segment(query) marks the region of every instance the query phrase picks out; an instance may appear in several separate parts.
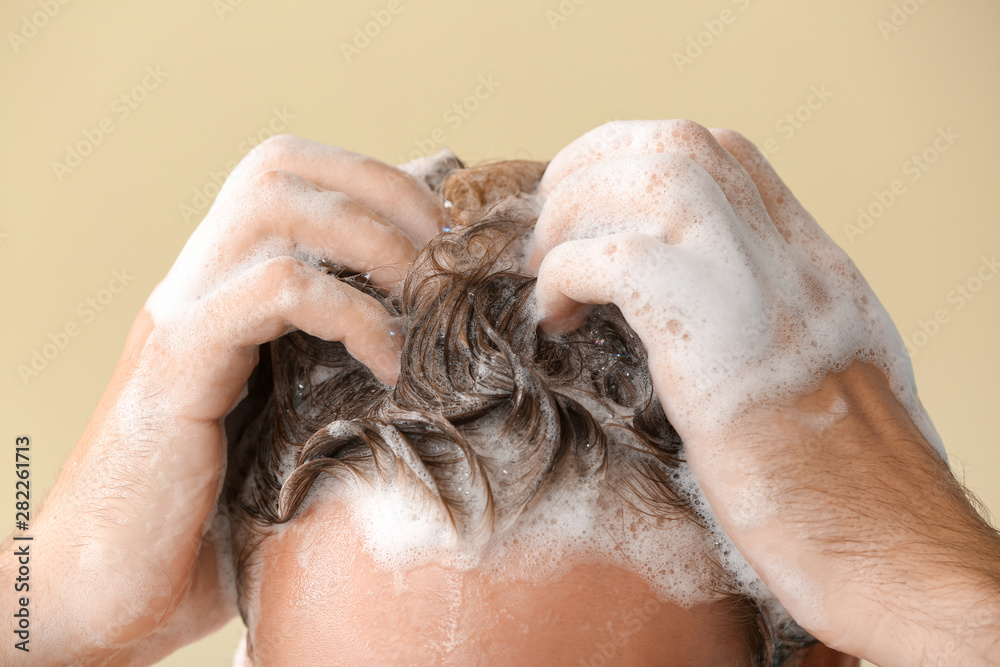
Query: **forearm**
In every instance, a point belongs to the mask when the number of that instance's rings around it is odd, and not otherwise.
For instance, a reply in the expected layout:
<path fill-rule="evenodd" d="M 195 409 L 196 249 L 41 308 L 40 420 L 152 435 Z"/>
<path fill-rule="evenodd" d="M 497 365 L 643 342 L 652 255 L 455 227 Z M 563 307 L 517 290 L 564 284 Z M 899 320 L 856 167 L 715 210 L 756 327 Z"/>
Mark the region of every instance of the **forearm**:
<path fill-rule="evenodd" d="M 139 493 L 109 465 L 124 458 L 110 451 L 102 454 L 93 443 L 95 432 L 89 428 L 70 462 L 64 468 L 42 507 L 33 516 L 31 541 L 18 541 L 9 536 L 2 547 L 9 556 L 0 561 L 4 585 L 12 588 L 12 595 L 3 595 L 1 613 L 15 622 L 21 596 L 28 600 L 30 638 L 25 647 L 29 652 L 17 649 L 13 641 L 0 648 L 0 664 L 103 664 L 121 661 L 122 652 L 131 653 L 136 642 L 144 642 L 162 628 L 184 595 L 183 565 L 174 565 L 187 553 L 194 560 L 200 539 L 192 535 L 192 545 L 175 546 L 163 536 L 157 538 L 163 549 L 142 551 L 135 535 L 158 530 L 159 521 L 138 522 L 136 515 L 151 499 Z M 28 550 L 25 576 L 19 575 L 16 550 Z M 145 511 L 154 518 L 178 513 L 161 507 L 158 512 Z M 192 515 L 190 504 L 180 510 Z M 16 582 L 22 588 L 13 591 Z"/>
<path fill-rule="evenodd" d="M 998 629 L 1000 625 L 1000 577 L 995 568 L 1000 549 L 995 534 L 971 532 L 954 541 L 943 535 L 936 536 L 920 527 L 907 539 L 900 533 L 883 542 L 874 536 L 870 545 L 857 544 L 825 554 L 848 566 L 852 576 L 825 583 L 826 603 L 830 625 L 818 631 L 829 644 L 885 667 L 896 665 L 1000 665 Z M 859 542 L 870 538 L 859 533 Z"/>
<path fill-rule="evenodd" d="M 936 525 L 933 519 L 913 527 L 910 538 L 876 564 L 873 559 L 869 566 L 886 573 L 887 583 L 878 589 L 870 579 L 861 576 L 852 594 L 860 609 L 870 608 L 870 614 L 878 616 L 870 626 L 879 630 L 865 634 L 865 624 L 860 622 L 854 626 L 861 655 L 882 666 L 919 664 L 944 665 L 1000 665 L 1000 536 L 975 511 L 964 497 L 954 497 L 952 506 L 939 511 Z M 915 504 L 934 501 L 925 494 Z"/>
<path fill-rule="evenodd" d="M 26 564 L 29 569 L 19 574 L 15 543 L 10 535 L 0 542 L 0 551 L 3 555 L 0 561 L 0 584 L 4 589 L 4 594 L 0 598 L 0 614 L 5 619 L 9 619 L 13 627 L 13 634 L 5 633 L 7 637 L 0 645 L 0 663 L 7 665 L 18 665 L 27 664 L 35 648 L 32 641 L 31 617 L 37 607 L 31 603 L 32 595 L 30 577 L 30 563 Z M 19 576 L 26 581 L 18 581 Z"/>
<path fill-rule="evenodd" d="M 9 536 L 1 543 L 5 556 L 0 563 L 0 580 L 8 590 L 0 599 L 0 614 L 11 622 L 13 631 L 0 646 L 0 665 L 59 664 L 97 665 L 102 664 L 146 665 L 222 627 L 236 613 L 232 592 L 220 595 L 220 589 L 228 591 L 231 584 L 220 581 L 218 550 L 213 542 L 206 542 L 202 548 L 191 587 L 171 615 L 156 614 L 139 625 L 118 628 L 118 636 L 101 636 L 94 620 L 99 617 L 108 623 L 128 600 L 114 595 L 115 581 L 123 572 L 107 573 L 103 584 L 91 582 L 81 587 L 79 564 L 74 562 L 65 540 L 36 530 L 30 543 L 29 574 L 21 570 L 15 552 L 19 544 Z"/>
<path fill-rule="evenodd" d="M 15 540 L 13 535 L 5 537 L 0 547 L 4 556 L 0 564 L 0 580 L 5 589 L 4 595 L 0 596 L 0 613 L 9 623 L 5 641 L 0 646 L 0 664 L 9 665 L 54 664 L 88 664 L 101 660 L 103 653 L 96 647 L 90 646 L 80 632 L 79 620 L 65 604 L 66 591 L 71 589 L 73 571 L 60 564 L 54 566 L 44 555 L 52 550 L 54 540 L 47 539 L 45 532 L 34 528 L 30 540 Z M 60 580 L 64 575 L 68 580 Z"/>
<path fill-rule="evenodd" d="M 115 656 L 114 664 L 135 667 L 153 664 L 180 648 L 219 630 L 237 613 L 235 598 L 235 583 L 224 579 L 224 571 L 220 569 L 220 552 L 214 541 L 207 539 L 203 542 L 191 587 L 175 611 L 150 635 L 134 642 Z"/>
<path fill-rule="evenodd" d="M 960 665 L 1000 665 L 1000 574 L 969 573 L 962 578 L 943 583 L 933 596 L 924 596 L 922 601 L 915 591 L 907 603 L 894 605 L 896 609 L 885 612 L 890 621 L 886 626 L 886 637 L 871 644 L 870 659 L 881 665 L 905 664 Z"/>
<path fill-rule="evenodd" d="M 884 377 L 874 368 L 857 364 L 827 379 L 819 390 L 790 406 L 753 421 L 751 447 L 770 447 L 774 455 L 758 456 L 756 475 L 781 498 L 780 510 L 758 528 L 744 532 L 743 541 L 759 554 L 767 541 L 772 552 L 783 539 L 793 546 L 805 574 L 818 583 L 824 613 L 811 620 L 819 625 L 810 629 L 829 645 L 884 666 L 922 664 L 1000 664 L 1000 536 L 977 512 L 952 474 L 894 398 Z"/>

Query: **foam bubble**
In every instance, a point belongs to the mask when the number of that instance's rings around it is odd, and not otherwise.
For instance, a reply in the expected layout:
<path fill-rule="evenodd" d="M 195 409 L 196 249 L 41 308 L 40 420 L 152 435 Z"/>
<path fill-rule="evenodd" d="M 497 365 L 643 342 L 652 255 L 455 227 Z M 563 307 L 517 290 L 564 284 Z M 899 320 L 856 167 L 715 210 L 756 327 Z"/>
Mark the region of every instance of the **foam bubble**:
<path fill-rule="evenodd" d="M 661 599 L 687 606 L 712 600 L 716 573 L 712 559 L 713 537 L 685 518 L 655 520 L 618 494 L 622 492 L 621 476 L 631 473 L 627 468 L 637 462 L 636 454 L 622 445 L 611 449 L 607 478 L 573 478 L 547 489 L 541 499 L 512 523 L 494 532 L 486 542 L 463 541 L 439 505 L 429 506 L 427 494 L 392 480 L 369 484 L 350 481 L 337 486 L 336 492 L 351 506 L 354 529 L 363 537 L 363 548 L 381 568 L 391 572 L 404 572 L 432 562 L 457 571 L 476 569 L 502 581 L 523 581 L 541 583 L 559 579 L 578 563 L 612 564 L 644 578 Z"/>
<path fill-rule="evenodd" d="M 774 204 L 783 229 L 775 228 L 753 183 L 736 160 L 716 143 L 707 130 L 689 121 L 637 121 L 604 125 L 573 142 L 550 162 L 538 191 L 544 202 L 535 233 L 536 262 L 545 251 L 561 260 L 542 264 L 539 284 L 571 289 L 577 300 L 615 301 L 643 341 L 658 341 L 650 350 L 649 365 L 669 418 L 685 440 L 687 454 L 712 490 L 714 504 L 725 509 L 728 528 L 740 531 L 771 525 L 779 505 L 775 490 L 749 471 L 759 470 L 751 453 L 729 445 L 746 427 L 745 418 L 757 406 L 783 406 L 817 390 L 825 378 L 860 361 L 883 371 L 896 398 L 940 456 L 947 460 L 943 444 L 919 400 L 910 361 L 898 331 L 857 267 L 790 196 Z M 751 595 L 769 597 L 759 576 L 733 546 L 688 469 L 679 477 L 703 520 L 715 535 L 721 560 Z M 796 605 L 796 612 L 816 627 L 822 626 L 822 593 L 799 569 L 770 557 L 754 562 Z M 802 425 L 819 434 L 845 415 L 848 407 L 842 401 Z M 555 247 L 566 241 L 606 237 L 599 243 Z"/>
<path fill-rule="evenodd" d="M 618 261 L 610 265 L 606 256 L 578 258 L 594 276 L 602 276 L 610 267 L 628 267 L 633 284 L 642 285 L 626 316 L 643 338 L 671 340 L 655 374 L 696 390 L 666 406 L 672 421 L 691 432 L 722 433 L 751 404 L 782 402 L 816 389 L 827 373 L 845 369 L 854 360 L 870 363 L 886 372 L 893 392 L 926 438 L 946 461 L 944 446 L 918 398 L 910 360 L 898 331 L 857 267 L 804 210 L 782 201 L 789 228 L 795 231 L 794 243 L 787 243 L 770 222 L 757 190 L 738 163 L 698 124 L 684 120 L 612 122 L 590 131 L 559 152 L 545 171 L 537 195 L 544 201 L 534 242 L 547 249 L 555 242 L 628 231 L 653 237 L 617 245 Z M 555 284 L 566 279 L 552 274 Z"/>

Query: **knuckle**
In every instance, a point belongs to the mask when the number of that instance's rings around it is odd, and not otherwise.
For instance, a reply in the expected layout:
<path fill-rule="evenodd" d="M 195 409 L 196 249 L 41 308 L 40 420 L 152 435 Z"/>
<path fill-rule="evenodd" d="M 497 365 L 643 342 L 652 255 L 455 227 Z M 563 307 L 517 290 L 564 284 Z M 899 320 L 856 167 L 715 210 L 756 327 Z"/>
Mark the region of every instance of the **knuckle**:
<path fill-rule="evenodd" d="M 649 253 L 653 239 L 643 234 L 633 232 L 619 235 L 615 242 L 619 250 L 615 255 L 617 260 L 621 262 L 628 262 L 645 256 Z"/>
<path fill-rule="evenodd" d="M 710 143 L 716 143 L 715 139 L 711 132 L 705 127 L 695 121 L 687 119 L 677 119 L 669 122 L 671 132 L 674 137 L 697 144 Z"/>
<path fill-rule="evenodd" d="M 241 168 L 254 175 L 269 168 L 269 165 L 281 163 L 284 156 L 290 154 L 302 140 L 292 135 L 281 134 L 269 137 L 255 146 L 243 159 L 240 164 Z"/>
<path fill-rule="evenodd" d="M 536 274 L 540 285 L 546 285 L 553 281 L 556 276 L 563 274 L 566 268 L 576 266 L 587 260 L 580 248 L 570 242 L 556 245 L 549 250 L 542 259 Z"/>
<path fill-rule="evenodd" d="M 268 260 L 261 265 L 258 283 L 263 293 L 271 295 L 279 293 L 289 288 L 293 287 L 302 282 L 301 261 L 289 256 L 283 256 Z"/>
<path fill-rule="evenodd" d="M 278 169 L 266 169 L 256 174 L 244 184 L 241 194 L 245 198 L 263 205 L 279 201 L 288 203 L 290 197 L 313 190 L 319 189 L 314 185 L 294 172 Z"/>
<path fill-rule="evenodd" d="M 289 188 L 294 184 L 298 184 L 302 179 L 294 173 L 278 169 L 267 169 L 256 174 L 250 181 L 248 187 L 254 192 L 267 191 L 284 190 Z"/>
<path fill-rule="evenodd" d="M 362 203 L 377 210 L 381 207 L 387 211 L 396 210 L 404 201 L 422 211 L 434 203 L 427 187 L 421 180 L 395 167 L 373 157 L 361 154 L 354 154 L 354 159 L 359 169 L 379 191 L 378 196 L 381 201 L 363 199 Z"/>
<path fill-rule="evenodd" d="M 616 119 L 614 120 L 608 121 L 598 127 L 598 133 L 604 135 L 618 135 L 629 129 L 628 128 L 636 122 L 634 121 Z"/>
<path fill-rule="evenodd" d="M 388 191 L 408 190 L 413 189 L 416 183 L 416 179 L 410 175 L 394 167 L 385 164 L 373 158 L 365 157 L 365 159 L 370 168 L 377 169 L 380 171 L 383 184 Z"/>
<path fill-rule="evenodd" d="M 730 152 L 748 156 L 757 153 L 757 146 L 741 133 L 735 130 L 727 128 L 719 128 L 711 130 L 718 142 Z"/>
<path fill-rule="evenodd" d="M 728 142 L 740 145 L 752 145 L 750 141 L 739 131 L 729 128 L 716 128 L 712 130 L 714 136 L 723 138 Z"/>
<path fill-rule="evenodd" d="M 671 174 L 675 173 L 683 175 L 694 173 L 700 175 L 704 173 L 704 169 L 696 160 L 689 156 L 670 152 L 646 154 L 642 158 L 650 164 L 658 166 L 660 169 L 646 169 L 643 173 L 645 181 L 667 187 L 668 183 L 663 181 L 662 177 L 663 173 Z"/>
<path fill-rule="evenodd" d="M 592 131 L 592 135 L 590 139 L 587 143 L 592 151 L 612 151 L 621 147 L 624 137 L 628 136 L 631 132 L 631 128 L 636 127 L 637 121 L 613 120 L 605 123 Z"/>
<path fill-rule="evenodd" d="M 224 231 L 222 238 L 229 239 L 228 234 L 240 234 L 249 229 L 260 227 L 275 232 L 280 228 L 278 221 L 282 217 L 262 215 L 269 207 L 277 204 L 283 207 L 290 205 L 293 201 L 291 197 L 313 186 L 295 173 L 277 169 L 265 169 L 238 183 L 232 196 L 223 202 L 223 206 L 220 210 L 215 224 Z"/>
<path fill-rule="evenodd" d="M 260 154 L 270 156 L 287 154 L 299 146 L 304 140 L 294 135 L 288 134 L 277 134 L 266 139 L 257 146 L 256 151 Z"/>
<path fill-rule="evenodd" d="M 332 215 L 339 217 L 351 217 L 362 214 L 363 210 L 362 205 L 352 199 L 343 192 L 335 191 L 328 191 L 323 193 L 323 197 L 326 201 L 330 209 Z"/>

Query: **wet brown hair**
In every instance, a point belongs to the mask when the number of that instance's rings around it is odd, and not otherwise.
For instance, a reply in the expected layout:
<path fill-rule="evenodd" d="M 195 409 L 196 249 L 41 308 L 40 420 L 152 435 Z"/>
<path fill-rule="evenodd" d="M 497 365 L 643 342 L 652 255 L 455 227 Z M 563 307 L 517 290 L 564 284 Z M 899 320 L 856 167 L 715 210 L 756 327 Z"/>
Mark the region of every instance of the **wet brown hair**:
<path fill-rule="evenodd" d="M 295 332 L 270 344 L 251 383 L 248 412 L 256 414 L 255 424 L 231 451 L 224 498 L 227 512 L 252 538 L 236 546 L 238 588 L 245 587 L 249 559 L 269 525 L 292 520 L 318 476 L 352 477 L 373 481 L 399 475 L 433 481 L 432 490 L 461 537 L 480 541 L 530 508 L 549 487 L 579 478 L 602 477 L 607 472 L 610 447 L 629 447 L 637 454 L 617 493 L 639 511 L 659 521 L 700 521 L 686 497 L 675 485 L 672 473 L 683 460 L 682 442 L 665 416 L 648 375 L 645 347 L 613 305 L 596 308 L 580 330 L 559 338 L 540 335 L 532 312 L 534 278 L 517 270 L 522 244 L 536 217 L 520 197 L 538 182 L 544 164 L 509 163 L 452 173 L 437 189 L 452 205 L 455 230 L 438 236 L 424 248 L 398 294 L 380 294 L 363 277 L 330 270 L 380 300 L 406 323 L 398 385 L 385 387 L 340 345 Z M 717 565 L 717 592 L 746 626 L 747 651 L 755 665 L 794 664 L 801 650 L 815 642 L 795 625 L 780 622 L 755 602 L 737 592 L 730 577 Z M 621 417 L 598 420 L 587 406 L 595 402 Z M 496 455 L 499 447 L 517 463 L 502 470 Z"/>

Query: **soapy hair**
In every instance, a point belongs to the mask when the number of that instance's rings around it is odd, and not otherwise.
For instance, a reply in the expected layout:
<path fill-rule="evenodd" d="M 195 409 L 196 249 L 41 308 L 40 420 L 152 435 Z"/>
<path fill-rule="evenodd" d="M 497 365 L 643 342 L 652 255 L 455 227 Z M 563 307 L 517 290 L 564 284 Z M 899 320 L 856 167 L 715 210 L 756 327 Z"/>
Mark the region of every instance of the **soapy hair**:
<path fill-rule="evenodd" d="M 660 520 L 701 522 L 670 474 L 683 460 L 682 443 L 657 400 L 647 368 L 645 347 L 614 305 L 595 307 L 584 326 L 567 336 L 551 337 L 538 332 L 532 304 L 534 277 L 519 272 L 517 259 L 535 218 L 496 204 L 525 190 L 523 179 L 506 179 L 516 190 L 491 194 L 482 172 L 469 170 L 454 172 L 438 190 L 468 200 L 471 180 L 479 211 L 467 204 L 455 212 L 456 230 L 439 235 L 424 248 L 397 294 L 386 296 L 367 283 L 365 276 L 349 276 L 332 267 L 328 270 L 375 297 L 406 324 L 398 384 L 393 388 L 381 383 L 340 345 L 295 332 L 269 344 L 249 389 L 260 411 L 251 437 L 232 447 L 224 497 L 225 510 L 246 532 L 265 540 L 267 526 L 293 520 L 314 482 L 323 475 L 377 482 L 403 475 L 434 497 L 463 540 L 480 543 L 530 510 L 551 486 L 604 475 L 611 447 L 630 447 L 635 455 L 618 494 L 639 511 Z M 794 664 L 802 651 L 815 642 L 798 627 L 779 620 L 754 600 L 737 592 L 729 575 L 715 562 L 716 594 L 732 603 L 733 614 L 745 623 L 747 648 L 754 665 Z M 246 587 L 247 563 L 260 540 L 250 539 L 236 546 L 238 589 Z"/>

